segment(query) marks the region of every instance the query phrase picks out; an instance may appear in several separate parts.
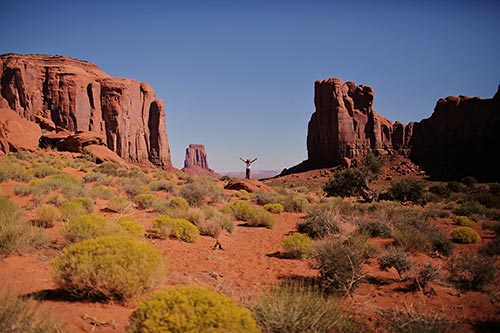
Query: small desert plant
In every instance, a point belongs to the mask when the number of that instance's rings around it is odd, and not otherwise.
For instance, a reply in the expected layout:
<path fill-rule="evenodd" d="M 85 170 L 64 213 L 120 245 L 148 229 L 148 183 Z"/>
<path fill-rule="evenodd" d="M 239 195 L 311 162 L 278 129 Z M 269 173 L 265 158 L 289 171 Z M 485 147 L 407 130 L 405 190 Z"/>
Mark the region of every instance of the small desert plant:
<path fill-rule="evenodd" d="M 403 274 L 409 271 L 413 265 L 407 254 L 402 247 L 389 247 L 384 255 L 379 257 L 379 265 L 381 269 L 385 271 L 391 267 L 395 268 L 399 276 L 400 280 L 403 278 Z"/>
<path fill-rule="evenodd" d="M 140 237 L 144 236 L 145 232 L 145 229 L 143 225 L 139 223 L 136 219 L 131 216 L 121 216 L 116 222 L 119 227 L 119 228 L 128 233 L 135 236 Z"/>
<path fill-rule="evenodd" d="M 386 222 L 384 222 L 377 218 L 373 219 L 369 218 L 362 218 L 357 220 L 358 232 L 361 233 L 366 234 L 372 237 L 392 237 L 392 227 Z"/>
<path fill-rule="evenodd" d="M 121 167 L 120 164 L 116 163 L 108 162 L 104 162 L 96 167 L 93 171 L 96 172 L 108 175 L 114 176 L 118 175 L 118 171 Z"/>
<path fill-rule="evenodd" d="M 63 225 L 61 232 L 63 238 L 67 241 L 73 243 L 79 242 L 86 239 L 95 238 L 100 236 L 107 235 L 113 232 L 112 227 L 110 223 L 105 217 L 91 214 L 87 214 L 72 218 L 68 222 Z"/>
<path fill-rule="evenodd" d="M 335 239 L 331 239 L 318 245 L 315 250 L 314 257 L 316 263 L 315 267 L 319 270 L 321 286 L 330 293 L 350 294 L 364 277 L 361 265 L 366 259 L 366 248 L 357 242 L 353 243 L 345 242 Z"/>
<path fill-rule="evenodd" d="M 454 215 L 465 216 L 472 218 L 477 216 L 481 216 L 485 214 L 487 210 L 483 205 L 476 201 L 465 201 L 458 207 L 453 210 Z"/>
<path fill-rule="evenodd" d="M 335 207 L 328 203 L 316 205 L 309 210 L 306 219 L 297 225 L 299 232 L 307 233 L 311 238 L 316 239 L 325 237 L 331 235 L 337 234 L 341 232 L 340 221 L 340 213 Z"/>
<path fill-rule="evenodd" d="M 167 215 L 162 215 L 153 220 L 153 225 L 160 237 L 174 237 L 178 239 L 189 243 L 197 241 L 199 237 L 200 233 L 198 229 L 195 225 L 188 221 L 184 219 L 178 219 L 172 218 Z"/>
<path fill-rule="evenodd" d="M 111 235 L 83 241 L 67 248 L 55 259 L 51 263 L 51 272 L 55 282 L 63 289 L 78 297 L 94 299 L 108 299 L 127 300 L 152 288 L 159 280 L 163 271 L 163 258 L 153 245 L 129 236 L 121 235 Z"/>
<path fill-rule="evenodd" d="M 455 283 L 460 287 L 466 290 L 480 290 L 492 284 L 497 274 L 496 258 L 483 255 L 481 253 L 477 254 L 472 252 L 468 252 L 461 256 L 456 256 L 451 259 L 449 265 L 450 277 L 451 281 Z"/>
<path fill-rule="evenodd" d="M 367 184 L 365 176 L 362 171 L 358 168 L 345 168 L 347 169 L 336 170 L 333 174 L 331 179 L 325 184 L 323 189 L 327 196 L 333 196 L 346 197 L 360 195 L 367 189 Z"/>
<path fill-rule="evenodd" d="M 85 215 L 88 213 L 87 211 L 81 202 L 73 201 L 67 201 L 63 203 L 62 203 L 59 208 L 62 214 L 62 216 L 65 220 L 69 220 L 76 217 L 80 216 Z"/>
<path fill-rule="evenodd" d="M 403 310 L 391 310 L 381 313 L 381 324 L 389 326 L 388 331 L 398 333 L 450 333 L 455 332 L 458 324 L 456 320 L 449 319 L 444 316 L 441 316 L 437 313 L 430 314 L 425 312 L 416 310 L 412 304 Z"/>
<path fill-rule="evenodd" d="M 36 215 L 33 221 L 33 223 L 37 226 L 45 228 L 51 228 L 55 225 L 53 224 L 60 219 L 62 215 L 61 211 L 57 207 L 50 205 L 44 204 L 36 209 Z"/>
<path fill-rule="evenodd" d="M 123 196 L 116 196 L 110 199 L 107 204 L 107 208 L 111 211 L 119 213 L 124 213 L 131 209 L 132 205 L 129 201 L 127 197 L 122 195 Z"/>
<path fill-rule="evenodd" d="M 264 205 L 264 209 L 265 209 L 270 212 L 276 214 L 280 214 L 284 211 L 284 207 L 282 204 L 278 203 L 269 203 Z"/>
<path fill-rule="evenodd" d="M 392 183 L 390 187 L 389 192 L 393 198 L 399 201 L 405 202 L 406 201 L 418 202 L 422 197 L 424 193 L 425 188 L 425 184 L 422 180 L 413 178 L 404 178 L 404 179 Z"/>
<path fill-rule="evenodd" d="M 466 244 L 476 243 L 480 241 L 480 236 L 475 230 L 470 227 L 457 227 L 451 231 L 451 235 L 452 241 L 457 243 Z"/>
<path fill-rule="evenodd" d="M 47 238 L 44 234 L 22 219 L 22 212 L 20 208 L 5 197 L 0 196 L 0 258 L 5 257 L 16 251 L 28 248 L 39 248 L 47 243 Z"/>
<path fill-rule="evenodd" d="M 329 298 L 324 295 L 319 289 L 312 287 L 308 287 L 295 284 L 286 284 L 281 286 L 276 286 L 264 293 L 253 307 L 253 311 L 258 324 L 262 329 L 262 333 L 274 333 L 278 332 L 297 333 L 347 332 L 352 332 L 361 331 L 342 309 L 342 303 L 339 299 Z"/>
<path fill-rule="evenodd" d="M 114 195 L 114 191 L 111 187 L 104 185 L 96 185 L 98 186 L 94 186 L 91 190 L 91 193 L 92 197 L 96 198 L 107 199 L 111 199 Z"/>
<path fill-rule="evenodd" d="M 235 332 L 256 333 L 260 331 L 251 312 L 226 296 L 204 287 L 196 286 L 178 286 L 156 292 L 140 304 L 130 317 L 130 324 L 126 331 L 131 333 L 154 332 L 174 333 L 179 332 L 205 332 L 218 333 Z"/>
<path fill-rule="evenodd" d="M 34 300 L 19 296 L 14 295 L 12 291 L 2 289 L 0 292 L 0 332 L 11 333 L 45 333 L 60 332 L 57 322 L 51 318 L 48 311 L 37 304 Z"/>
<path fill-rule="evenodd" d="M 204 215 L 206 220 L 212 221 L 216 221 L 220 226 L 223 229 L 230 233 L 234 232 L 235 225 L 234 220 L 231 219 L 228 215 L 223 213 L 218 210 L 214 209 L 209 206 L 202 206 L 201 209 Z M 200 231 L 201 233 L 201 228 Z"/>
<path fill-rule="evenodd" d="M 237 220 L 242 221 L 249 221 L 253 213 L 255 208 L 247 201 L 245 200 L 238 200 L 221 208 L 221 211 L 225 213 L 229 213 L 233 215 Z"/>
<path fill-rule="evenodd" d="M 152 207 L 156 198 L 156 196 L 150 193 L 142 193 L 144 194 L 139 194 L 134 197 L 133 201 L 139 209 L 147 209 Z"/>
<path fill-rule="evenodd" d="M 252 212 L 249 219 L 247 221 L 247 225 L 249 226 L 256 227 L 260 227 L 273 228 L 276 223 L 276 218 L 270 213 L 266 210 L 261 208 L 253 208 Z"/>
<path fill-rule="evenodd" d="M 307 236 L 300 233 L 295 232 L 287 236 L 282 239 L 281 244 L 285 251 L 285 256 L 289 258 L 306 259 L 310 254 L 313 247 L 314 242 Z"/>
<path fill-rule="evenodd" d="M 307 198 L 304 194 L 296 193 L 289 193 L 280 197 L 279 202 L 280 203 L 284 206 L 285 211 L 290 212 L 300 213 L 305 211 L 306 210 L 308 206 L 308 202 Z"/>
<path fill-rule="evenodd" d="M 427 288 L 429 283 L 434 281 L 440 277 L 439 269 L 430 263 L 426 263 L 425 265 L 418 270 L 416 274 L 412 279 L 413 281 L 410 289 L 418 290 L 423 291 Z"/>
<path fill-rule="evenodd" d="M 191 183 L 183 186 L 180 191 L 180 195 L 192 206 L 198 207 L 204 204 L 206 198 L 209 194 L 208 190 L 201 184 L 195 183 Z"/>
<path fill-rule="evenodd" d="M 434 185 L 429 187 L 429 192 L 433 193 L 442 197 L 447 197 L 450 195 L 451 191 L 449 188 L 443 185 Z"/>
<path fill-rule="evenodd" d="M 150 182 L 149 183 L 149 187 L 151 191 L 155 191 L 156 192 L 161 191 L 170 192 L 174 192 L 175 188 L 175 186 L 172 182 L 165 180 L 154 180 Z"/>
<path fill-rule="evenodd" d="M 457 225 L 465 227 L 471 227 L 471 228 L 476 224 L 471 219 L 466 216 L 456 216 L 454 219 L 454 221 Z"/>
<path fill-rule="evenodd" d="M 279 195 L 275 193 L 273 193 L 266 191 L 261 190 L 257 190 L 254 194 L 254 198 L 256 203 L 260 205 L 263 205 L 275 202 L 278 202 L 277 197 L 279 197 Z"/>

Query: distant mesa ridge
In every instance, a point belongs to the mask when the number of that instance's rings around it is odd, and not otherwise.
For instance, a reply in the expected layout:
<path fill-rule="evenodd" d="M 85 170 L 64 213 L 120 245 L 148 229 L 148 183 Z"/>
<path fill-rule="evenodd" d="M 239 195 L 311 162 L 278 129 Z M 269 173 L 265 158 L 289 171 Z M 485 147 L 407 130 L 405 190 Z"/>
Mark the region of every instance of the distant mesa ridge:
<path fill-rule="evenodd" d="M 164 168 L 172 168 L 168 139 L 166 131 L 164 102 L 157 98 L 154 91 L 148 84 L 131 79 L 111 77 L 94 64 L 68 57 L 36 54 L 32 55 L 5 54 L 0 56 L 0 107 L 12 109 L 22 117 L 31 121 L 44 118 L 58 128 L 73 132 L 82 131 L 90 131 L 103 136 L 106 146 L 127 162 L 148 163 Z"/>
<path fill-rule="evenodd" d="M 393 123 L 373 110 L 374 90 L 371 86 L 357 85 L 352 81 L 344 82 L 340 77 L 316 81 L 314 85 L 315 92 L 314 97 L 315 110 L 308 124 L 307 143 L 308 158 L 300 164 L 282 171 L 281 175 L 342 165 L 344 158 L 354 159 L 371 151 L 379 155 L 403 154 L 420 166 L 430 175 L 436 178 L 452 178 L 464 176 L 472 176 L 482 180 L 500 180 L 500 163 L 496 156 L 500 141 L 500 88 L 492 99 L 473 98 L 465 96 L 451 96 L 439 99 L 432 115 L 427 119 L 405 125 L 397 121 Z"/>

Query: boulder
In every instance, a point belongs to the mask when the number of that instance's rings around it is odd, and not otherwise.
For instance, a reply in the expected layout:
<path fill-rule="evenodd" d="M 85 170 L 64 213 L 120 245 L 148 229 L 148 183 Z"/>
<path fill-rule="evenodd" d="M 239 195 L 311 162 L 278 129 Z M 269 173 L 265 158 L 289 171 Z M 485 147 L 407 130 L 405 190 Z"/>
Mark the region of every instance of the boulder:
<path fill-rule="evenodd" d="M 0 104 L 6 104 L 24 118 L 31 121 L 44 119 L 49 120 L 57 127 L 73 132 L 80 130 L 93 132 L 104 137 L 105 144 L 125 161 L 141 163 L 148 162 L 164 168 L 171 168 L 171 161 L 165 122 L 165 113 L 163 101 L 157 98 L 154 91 L 148 84 L 129 79 L 111 77 L 96 66 L 88 62 L 62 56 L 5 54 L 0 56 Z"/>
<path fill-rule="evenodd" d="M 98 134 L 94 132 L 84 131 L 79 131 L 76 133 L 68 136 L 62 139 L 56 143 L 57 149 L 62 151 L 77 152 L 83 152 L 83 148 L 90 145 L 98 145 L 105 146 L 104 138 Z"/>
<path fill-rule="evenodd" d="M 88 145 L 83 148 L 83 152 L 92 156 L 95 158 L 97 163 L 110 162 L 124 164 L 125 162 L 115 153 L 106 147 L 107 146 L 100 145 L 90 144 L 92 145 Z"/>
<path fill-rule="evenodd" d="M 244 190 L 250 193 L 256 192 L 258 190 L 262 190 L 268 192 L 275 192 L 272 188 L 259 181 L 255 180 L 250 180 L 246 179 L 244 180 L 232 180 L 227 183 L 224 187 L 225 189 L 234 190 Z"/>
<path fill-rule="evenodd" d="M 20 117 L 15 111 L 3 107 L 0 111 L 0 150 L 5 153 L 10 152 L 15 152 L 25 150 L 33 151 L 38 149 L 39 141 L 42 134 L 40 127 L 36 124 Z"/>

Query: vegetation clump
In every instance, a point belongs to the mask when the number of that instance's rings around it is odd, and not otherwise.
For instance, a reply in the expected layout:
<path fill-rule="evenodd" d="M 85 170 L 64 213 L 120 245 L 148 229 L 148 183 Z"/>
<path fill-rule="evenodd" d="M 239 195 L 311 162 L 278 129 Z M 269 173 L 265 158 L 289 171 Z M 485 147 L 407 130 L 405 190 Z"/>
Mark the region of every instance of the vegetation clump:
<path fill-rule="evenodd" d="M 143 193 L 136 195 L 133 199 L 133 201 L 139 209 L 148 209 L 152 207 L 156 199 L 156 195 L 149 193 Z"/>
<path fill-rule="evenodd" d="M 285 256 L 289 258 L 306 259 L 310 254 L 314 244 L 313 240 L 306 235 L 299 233 L 295 232 L 287 236 L 282 239 L 281 244 L 285 251 Z"/>
<path fill-rule="evenodd" d="M 465 227 L 458 227 L 452 230 L 451 235 L 452 240 L 457 243 L 466 244 L 476 243 L 480 241 L 481 237 L 480 236 L 475 230 L 470 227 L 469 227 L 463 226 Z"/>
<path fill-rule="evenodd" d="M 413 265 L 407 254 L 402 247 L 389 247 L 388 251 L 383 256 L 379 257 L 379 265 L 381 269 L 385 271 L 391 267 L 395 268 L 399 276 L 400 280 L 403 278 L 403 274 L 407 272 L 411 269 Z"/>
<path fill-rule="evenodd" d="M 389 190 L 390 195 L 396 200 L 403 202 L 410 201 L 414 202 L 418 202 L 423 197 L 425 189 L 425 184 L 422 180 L 414 178 L 404 178 L 404 179 L 392 183 Z"/>
<path fill-rule="evenodd" d="M 179 219 L 173 218 L 167 215 L 163 215 L 158 217 L 153 221 L 153 225 L 155 229 L 160 237 L 174 237 L 178 239 L 189 243 L 196 242 L 200 235 L 199 229 L 193 224 L 187 220 L 183 219 Z"/>
<path fill-rule="evenodd" d="M 264 209 L 265 209 L 270 212 L 276 214 L 281 214 L 283 211 L 284 213 L 284 207 L 282 204 L 278 203 L 269 203 L 264 205 Z"/>
<path fill-rule="evenodd" d="M 251 312 L 247 309 L 239 305 L 228 297 L 204 287 L 196 286 L 178 286 L 156 292 L 140 304 L 130 317 L 130 324 L 126 331 L 131 333 L 154 332 L 174 333 L 181 332 L 205 332 L 218 333 L 235 332 L 256 333 L 260 331 Z"/>
<path fill-rule="evenodd" d="M 51 228 L 55 225 L 53 224 L 60 219 L 62 215 L 61 211 L 56 207 L 48 204 L 44 204 L 36 209 L 36 214 L 35 218 L 33 222 L 36 226 L 44 228 Z"/>
<path fill-rule="evenodd" d="M 337 234 L 341 232 L 340 221 L 340 212 L 336 207 L 329 203 L 324 203 L 311 207 L 306 218 L 303 222 L 298 224 L 298 231 L 308 234 L 311 238 L 316 239 L 325 237 L 331 235 Z"/>
<path fill-rule="evenodd" d="M 127 300 L 152 288 L 158 281 L 164 271 L 163 258 L 153 245 L 129 236 L 121 235 L 109 235 L 83 241 L 64 249 L 60 255 L 51 262 L 51 273 L 58 286 L 79 298 L 112 300 Z"/>

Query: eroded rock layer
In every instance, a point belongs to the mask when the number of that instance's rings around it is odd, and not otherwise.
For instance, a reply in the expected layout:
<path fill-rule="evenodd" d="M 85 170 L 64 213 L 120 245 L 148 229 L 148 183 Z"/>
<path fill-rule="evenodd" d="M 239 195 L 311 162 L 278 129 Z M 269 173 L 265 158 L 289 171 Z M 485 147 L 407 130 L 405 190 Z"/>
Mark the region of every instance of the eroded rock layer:
<path fill-rule="evenodd" d="M 107 147 L 118 154 L 125 161 L 138 163 L 149 162 L 164 168 L 171 167 L 171 161 L 165 121 L 165 113 L 163 101 L 156 98 L 155 92 L 148 84 L 129 79 L 111 77 L 96 66 L 88 62 L 62 56 L 6 54 L 0 56 L 0 106 L 8 107 L 15 111 L 22 117 L 31 121 L 46 119 L 53 122 L 55 126 L 74 132 L 79 131 L 89 131 L 98 133 L 105 138 Z"/>

